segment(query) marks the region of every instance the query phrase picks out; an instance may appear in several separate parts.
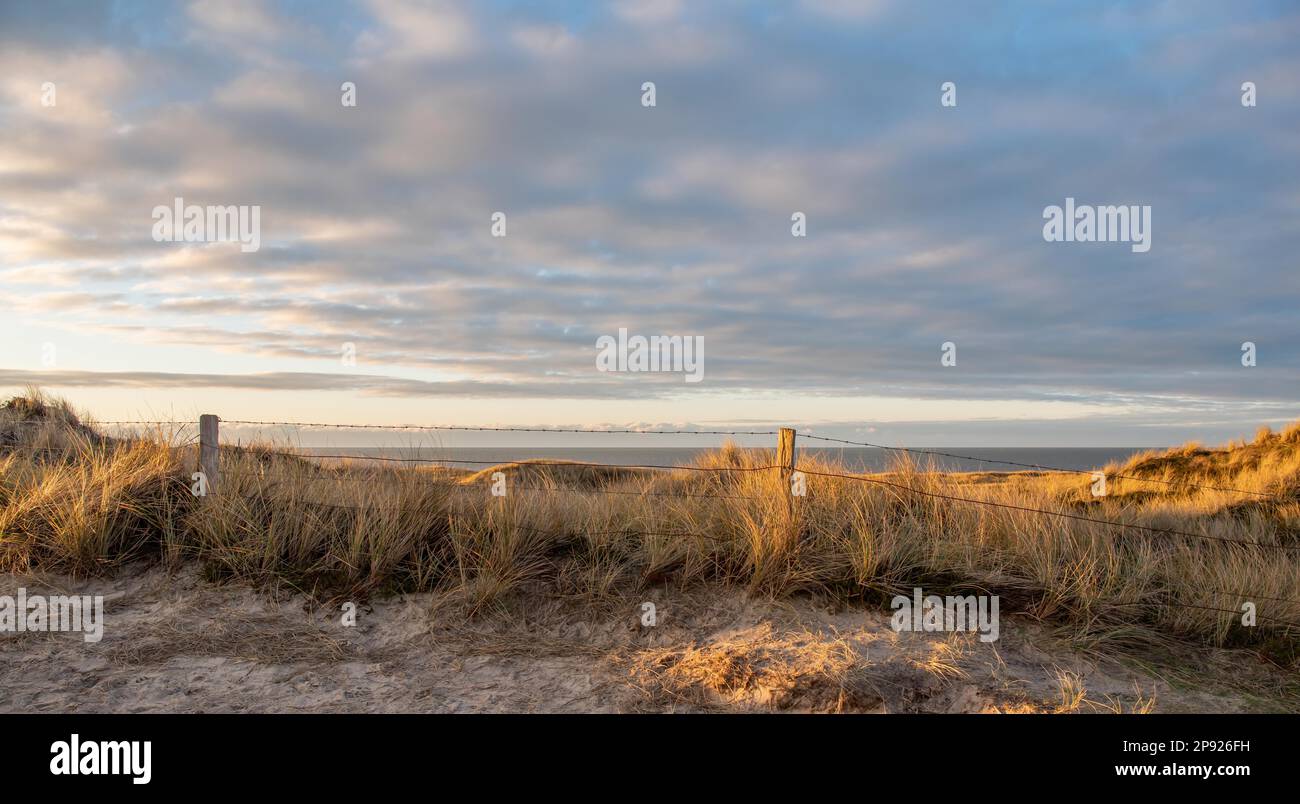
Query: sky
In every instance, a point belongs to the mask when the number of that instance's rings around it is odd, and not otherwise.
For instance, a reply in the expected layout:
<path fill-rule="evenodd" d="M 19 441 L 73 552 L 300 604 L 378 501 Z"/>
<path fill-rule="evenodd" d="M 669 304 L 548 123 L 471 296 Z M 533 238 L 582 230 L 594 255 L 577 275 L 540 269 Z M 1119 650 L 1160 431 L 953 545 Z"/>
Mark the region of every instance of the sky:
<path fill-rule="evenodd" d="M 222 418 L 346 423 L 613 428 L 799 428 L 829 436 L 913 446 L 1160 446 L 1192 439 L 1215 443 L 1299 418 L 1300 7 L 1288 2 L 769 2 L 264 2 L 260 1 L 0 3 L 0 394 L 38 385 L 104 420 Z M 1043 210 L 1066 202 L 1150 206 L 1151 250 L 1138 253 L 1126 243 L 1048 242 Z M 245 253 L 238 243 L 156 241 L 154 207 L 185 204 L 257 206 L 261 248 Z M 704 339 L 703 374 L 599 371 L 597 340 L 620 332 Z M 1242 105 L 1244 81 L 1256 85 L 1255 106 Z M 505 237 L 493 236 L 493 213 L 505 213 Z M 1255 343 L 1256 365 L 1243 366 L 1244 342 Z M 806 219 L 806 236 L 793 235 L 793 214 Z M 355 105 L 343 104 L 343 83 L 355 85 Z"/>

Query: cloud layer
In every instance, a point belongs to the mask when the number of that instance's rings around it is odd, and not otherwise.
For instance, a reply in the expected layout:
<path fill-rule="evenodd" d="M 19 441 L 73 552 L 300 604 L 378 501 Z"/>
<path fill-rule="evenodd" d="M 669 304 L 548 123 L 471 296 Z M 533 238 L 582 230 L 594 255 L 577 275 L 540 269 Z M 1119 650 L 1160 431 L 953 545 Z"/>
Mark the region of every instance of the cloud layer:
<path fill-rule="evenodd" d="M 49 385 L 209 386 L 394 395 L 589 399 L 594 422 L 602 399 L 672 398 L 674 406 L 761 389 L 790 396 L 886 396 L 953 400 L 1072 401 L 1186 421 L 1286 417 L 1296 398 L 1300 223 L 1300 14 L 1279 3 L 1009 4 L 996 11 L 962 4 L 801 2 L 797 3 L 451 4 L 380 0 L 314 13 L 295 3 L 201 1 L 160 10 L 155 4 L 4 6 L 0 26 L 0 300 L 26 320 L 120 342 L 130 366 L 63 365 L 40 380 Z M 705 336 L 706 379 L 697 390 L 673 378 L 595 372 L 595 339 L 618 331 Z M 178 196 L 197 204 L 261 205 L 263 249 L 153 242 L 149 210 Z M 1045 243 L 1041 211 L 1070 197 L 1084 203 L 1151 204 L 1153 249 L 1133 255 L 1126 245 Z M 38 344 L 26 344 L 0 382 L 39 376 Z M 176 350 L 237 357 L 250 371 L 205 370 L 206 359 L 176 360 Z M 358 368 L 338 370 L 341 344 L 355 343 Z M 1257 82 L 1259 106 L 1242 108 L 1240 83 Z M 939 106 L 942 82 L 957 83 L 958 106 Z M 1257 343 L 1259 366 L 1240 366 L 1242 342 Z M 490 236 L 490 215 L 507 213 L 508 237 Z M 807 214 L 808 237 L 790 236 L 792 212 Z M 940 366 L 941 343 L 957 344 L 958 366 Z M 357 107 L 339 104 L 343 81 L 356 83 Z M 642 82 L 656 82 L 657 106 L 640 105 Z M 41 85 L 56 84 L 57 106 L 41 106 Z"/>

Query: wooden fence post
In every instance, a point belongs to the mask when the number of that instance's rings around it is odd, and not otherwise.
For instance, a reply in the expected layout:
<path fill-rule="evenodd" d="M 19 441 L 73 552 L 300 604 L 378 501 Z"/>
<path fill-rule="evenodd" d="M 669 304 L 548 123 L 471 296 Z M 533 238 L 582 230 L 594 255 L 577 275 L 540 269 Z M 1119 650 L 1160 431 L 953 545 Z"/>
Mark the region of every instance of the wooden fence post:
<path fill-rule="evenodd" d="M 218 488 L 219 476 L 219 417 L 212 414 L 202 414 L 199 421 L 200 439 L 200 471 L 205 475 L 208 494 L 215 494 Z"/>
<path fill-rule="evenodd" d="M 792 476 L 795 470 L 796 460 L 795 441 L 796 431 L 791 428 L 780 428 L 777 456 L 777 464 L 782 486 L 781 495 L 784 499 L 787 522 L 794 523 L 795 503 L 792 485 Z"/>
<path fill-rule="evenodd" d="M 796 432 L 793 428 L 780 428 L 777 461 L 783 481 L 788 485 L 792 474 L 795 470 L 796 460 L 795 442 Z"/>

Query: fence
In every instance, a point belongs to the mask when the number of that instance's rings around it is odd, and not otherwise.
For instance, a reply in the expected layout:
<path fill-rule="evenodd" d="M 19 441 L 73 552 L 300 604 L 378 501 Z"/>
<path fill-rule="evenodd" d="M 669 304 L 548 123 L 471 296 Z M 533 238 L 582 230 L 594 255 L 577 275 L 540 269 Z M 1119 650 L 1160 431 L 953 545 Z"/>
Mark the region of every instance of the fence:
<path fill-rule="evenodd" d="M 1046 509 L 930 491 L 886 477 L 823 471 L 798 465 L 797 439 L 877 449 L 911 455 L 948 458 L 1048 472 L 1096 475 L 1091 471 L 973 456 L 944 451 L 893 446 L 821 436 L 784 427 L 774 430 L 670 430 L 496 427 L 445 425 L 392 425 L 242 420 L 224 420 L 214 414 L 203 414 L 198 421 L 198 468 L 207 495 L 220 495 L 222 484 L 220 425 L 330 429 L 404 431 L 447 431 L 588 434 L 776 436 L 774 464 L 750 467 L 706 467 L 657 464 L 617 464 L 574 461 L 527 460 L 530 466 L 556 466 L 610 469 L 709 472 L 775 472 L 780 477 L 787 509 L 793 512 L 796 476 L 828 478 L 887 487 L 896 491 L 957 504 L 974 505 L 1090 523 L 1115 530 L 1106 534 L 1114 538 L 1116 531 L 1131 531 L 1215 543 L 1231 548 L 1278 551 L 1282 555 L 1300 555 L 1300 544 L 1277 544 L 1087 516 L 1067 511 Z M 457 459 L 309 453 L 259 449 L 257 454 L 298 458 L 363 460 L 382 463 L 499 465 L 513 460 L 478 461 Z M 1269 492 L 1111 473 L 1108 478 L 1273 499 Z M 580 493 L 640 495 L 739 500 L 755 500 L 754 496 L 582 488 Z M 1209 589 L 1211 593 L 1248 600 L 1261 599 L 1300 605 L 1300 600 L 1266 595 L 1253 595 L 1231 590 Z M 171 421 L 111 421 L 99 423 L 108 426 L 163 427 L 190 424 Z M 619 530 L 612 533 L 712 538 L 707 534 Z M 1179 606 L 1236 614 L 1237 610 L 1178 602 Z M 1300 630 L 1300 623 L 1259 615 L 1262 619 Z M 561 490 L 551 486 L 516 486 L 521 489 L 548 492 Z M 311 504 L 329 508 L 348 507 L 323 502 Z M 346 480 L 341 475 L 322 480 Z"/>

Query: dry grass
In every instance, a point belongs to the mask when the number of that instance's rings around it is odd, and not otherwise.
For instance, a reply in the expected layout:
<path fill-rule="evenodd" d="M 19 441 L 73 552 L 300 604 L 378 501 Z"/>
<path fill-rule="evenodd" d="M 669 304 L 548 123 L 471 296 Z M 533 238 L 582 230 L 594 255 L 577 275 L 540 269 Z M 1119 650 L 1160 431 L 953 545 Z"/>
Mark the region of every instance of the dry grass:
<path fill-rule="evenodd" d="M 764 626 L 765 633 L 730 642 L 641 652 L 632 664 L 631 675 L 639 680 L 650 706 L 683 706 L 706 709 L 729 709 L 738 704 L 779 709 L 801 708 L 816 711 L 839 711 L 870 708 L 883 700 L 852 647 L 840 640 L 823 640 L 814 635 L 778 640 L 772 638 L 771 625 Z"/>
<path fill-rule="evenodd" d="M 1058 668 L 1056 673 L 1060 702 L 1053 712 L 1059 714 L 1089 713 L 1124 714 L 1148 714 L 1154 710 L 1156 701 L 1153 694 L 1144 693 L 1139 686 L 1135 686 L 1132 701 L 1125 701 L 1113 696 L 1104 696 L 1099 700 L 1090 699 L 1082 676 L 1075 672 Z"/>
<path fill-rule="evenodd" d="M 767 598 L 803 593 L 882 604 L 917 585 L 934 594 L 984 592 L 1001 595 L 1003 613 L 1022 612 L 1066 628 L 1081 647 L 1101 653 L 1142 653 L 1177 640 L 1250 648 L 1274 663 L 1296 669 L 1298 632 L 1278 621 L 1300 622 L 1300 551 L 1276 548 L 1300 546 L 1300 426 L 1215 451 L 1194 446 L 1138 457 L 1107 471 L 1166 483 L 1112 480 L 1109 497 L 1092 498 L 1087 474 L 944 475 L 904 461 L 886 475 L 864 476 L 896 486 L 811 474 L 808 495 L 788 505 L 785 482 L 769 466 L 772 453 L 726 447 L 699 458 L 697 468 L 736 470 L 655 472 L 511 464 L 475 474 L 380 468 L 363 461 L 328 465 L 263 449 L 223 451 L 221 494 L 199 499 L 188 493 L 196 448 L 178 446 L 166 436 L 121 441 L 98 435 L 63 405 L 34 396 L 0 409 L 0 569 L 96 572 L 139 557 L 202 561 L 213 577 L 284 583 L 322 599 L 406 590 L 434 591 L 467 617 L 530 594 L 597 605 L 615 595 L 666 583 L 688 589 L 723 583 Z M 780 662 L 705 655 L 676 657 L 664 671 L 667 690 L 700 687 L 699 674 L 723 679 L 703 686 L 734 691 L 779 670 Z M 908 489 L 1201 534 L 1228 542 L 1127 530 L 1101 524 L 922 496 Z M 489 493 L 493 471 L 503 471 L 515 485 L 504 499 Z M 1241 628 L 1239 608 L 1247 598 L 1258 606 L 1259 626 Z M 828 657 L 818 662 L 836 690 L 851 689 Z M 1264 492 L 1269 498 L 1188 487 L 1189 482 Z M 800 467 L 810 472 L 845 473 L 833 463 L 807 459 Z"/>
<path fill-rule="evenodd" d="M 207 620 L 199 630 L 181 626 L 178 618 L 156 624 L 147 637 L 125 641 L 114 645 L 108 654 L 110 660 L 120 665 L 141 666 L 163 664 L 176 657 L 224 657 L 270 664 L 287 662 L 328 663 L 349 658 L 350 651 L 346 644 L 334 638 L 320 628 L 286 629 L 280 616 L 247 614 L 232 618 L 227 610 L 224 617 Z"/>

